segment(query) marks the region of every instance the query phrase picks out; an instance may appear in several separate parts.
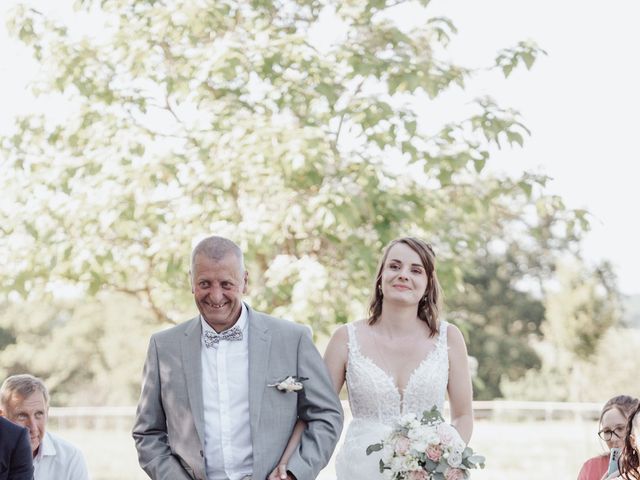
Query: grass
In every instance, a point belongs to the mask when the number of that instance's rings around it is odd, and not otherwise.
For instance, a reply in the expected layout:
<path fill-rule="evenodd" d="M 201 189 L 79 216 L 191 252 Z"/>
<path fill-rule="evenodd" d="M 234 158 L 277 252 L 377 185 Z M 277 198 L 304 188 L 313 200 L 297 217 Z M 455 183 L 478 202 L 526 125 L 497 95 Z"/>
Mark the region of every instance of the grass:
<path fill-rule="evenodd" d="M 587 421 L 538 421 L 510 422 L 497 420 L 477 420 L 471 445 L 474 449 L 487 457 L 487 468 L 472 472 L 472 480 L 539 480 L 543 479 L 570 480 L 575 479 L 582 464 L 586 459 L 603 451 L 597 439 L 595 423 Z M 75 429 L 56 430 L 59 434 L 79 447 L 85 454 L 93 480 L 135 480 L 148 478 L 138 466 L 134 444 L 129 432 L 124 430 Z M 319 480 L 330 480 L 334 479 L 332 463 L 318 476 Z"/>

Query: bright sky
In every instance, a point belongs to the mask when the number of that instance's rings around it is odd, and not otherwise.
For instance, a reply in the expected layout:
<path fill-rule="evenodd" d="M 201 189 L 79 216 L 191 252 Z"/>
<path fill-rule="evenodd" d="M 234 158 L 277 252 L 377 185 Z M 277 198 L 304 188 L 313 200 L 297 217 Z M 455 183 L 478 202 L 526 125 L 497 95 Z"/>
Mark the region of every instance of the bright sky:
<path fill-rule="evenodd" d="M 533 39 L 550 54 L 538 62 L 532 71 L 517 70 L 507 82 L 494 75 L 469 84 L 470 91 L 478 95 L 490 94 L 503 105 L 519 109 L 532 133 L 524 148 L 500 151 L 491 162 L 495 170 L 517 173 L 527 170 L 552 176 L 548 191 L 562 196 L 569 207 L 588 209 L 592 214 L 593 227 L 584 244 L 585 258 L 592 263 L 606 258 L 613 263 L 622 291 L 627 294 L 640 293 L 640 225 L 634 212 L 640 201 L 640 159 L 634 144 L 638 134 L 640 107 L 640 69 L 638 61 L 640 2 L 625 0 L 609 0 L 605 2 L 590 0 L 433 0 L 429 12 L 450 17 L 460 31 L 451 46 L 453 59 L 470 66 L 489 65 L 498 49 L 515 45 L 520 40 Z M 26 86 L 37 70 L 27 57 L 27 51 L 8 39 L 2 22 L 0 36 L 0 132 L 8 132 L 15 112 L 27 112 L 37 104 L 26 92 Z M 3 19 L 6 6 L 16 0 L 7 0 L 0 10 Z M 52 3 L 37 1 L 41 5 Z"/>
<path fill-rule="evenodd" d="M 553 178 L 548 191 L 562 196 L 570 208 L 585 208 L 591 212 L 593 227 L 584 244 L 585 257 L 591 262 L 608 258 L 614 265 L 621 289 L 626 294 L 640 294 L 640 224 L 635 208 L 640 205 L 640 158 L 637 148 L 640 108 L 640 64 L 638 60 L 640 3 L 626 0 L 595 1 L 591 0 L 439 0 L 432 3 L 433 8 L 453 19 L 460 32 L 452 46 L 457 60 L 486 65 L 494 51 L 527 39 L 534 39 L 549 54 L 535 65 L 532 71 L 520 70 L 507 81 L 477 84 L 478 92 L 491 94 L 503 104 L 519 109 L 532 133 L 524 148 L 503 151 L 491 160 L 506 172 L 532 171 L 545 173 Z"/>

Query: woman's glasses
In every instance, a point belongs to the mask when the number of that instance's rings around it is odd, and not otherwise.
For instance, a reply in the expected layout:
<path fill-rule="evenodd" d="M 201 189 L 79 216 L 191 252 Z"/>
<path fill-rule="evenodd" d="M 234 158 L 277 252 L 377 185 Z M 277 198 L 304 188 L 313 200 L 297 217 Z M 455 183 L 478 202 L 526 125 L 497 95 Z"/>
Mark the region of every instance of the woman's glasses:
<path fill-rule="evenodd" d="M 607 441 L 611 440 L 611 439 L 614 434 L 617 438 L 622 439 L 624 435 L 625 431 L 625 426 L 618 426 L 612 430 L 604 429 L 598 432 L 598 435 L 602 440 Z"/>

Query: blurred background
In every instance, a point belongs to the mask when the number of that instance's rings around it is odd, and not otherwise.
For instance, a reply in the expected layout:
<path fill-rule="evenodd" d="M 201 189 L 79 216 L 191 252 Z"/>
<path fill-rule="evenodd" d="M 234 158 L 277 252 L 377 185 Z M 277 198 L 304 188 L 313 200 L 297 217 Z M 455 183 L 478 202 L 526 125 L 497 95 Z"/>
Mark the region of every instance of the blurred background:
<path fill-rule="evenodd" d="M 445 317 L 463 330 L 473 360 L 477 423 L 471 446 L 488 456 L 488 469 L 473 476 L 479 479 L 575 478 L 583 460 L 604 450 L 596 439 L 598 409 L 611 396 L 622 393 L 640 396 L 636 360 L 640 345 L 640 229 L 633 213 L 640 200 L 636 139 L 640 76 L 635 52 L 640 36 L 635 24 L 640 8 L 630 2 L 526 1 L 279 0 L 154 1 L 130 0 L 2 2 L 0 46 L 0 378 L 25 371 L 44 378 L 52 393 L 51 427 L 84 449 L 94 479 L 142 479 L 129 433 L 149 334 L 195 316 L 188 276 L 190 249 L 209 233 L 229 236 L 244 248 L 250 279 L 249 303 L 257 309 L 312 326 L 320 351 L 336 326 L 364 316 L 382 246 L 397 236 L 412 234 L 431 242 L 438 256 L 438 274 L 445 293 Z"/>

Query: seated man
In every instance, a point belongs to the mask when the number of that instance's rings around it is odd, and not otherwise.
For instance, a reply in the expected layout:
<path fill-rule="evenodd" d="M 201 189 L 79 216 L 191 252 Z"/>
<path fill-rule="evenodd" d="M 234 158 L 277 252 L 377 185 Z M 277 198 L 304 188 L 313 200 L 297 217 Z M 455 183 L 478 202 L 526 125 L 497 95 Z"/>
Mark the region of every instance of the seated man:
<path fill-rule="evenodd" d="M 0 414 L 15 423 L 27 428 L 29 432 L 35 472 L 33 480 L 88 480 L 89 476 L 84 458 L 79 449 L 56 435 L 46 432 L 46 426 L 48 417 L 49 397 L 48 390 L 41 380 L 29 374 L 11 376 L 6 379 L 0 388 Z"/>
<path fill-rule="evenodd" d="M 33 480 L 33 473 L 32 456 L 29 442 L 29 438 L 27 430 L 11 422 L 0 416 L 0 480 Z"/>

